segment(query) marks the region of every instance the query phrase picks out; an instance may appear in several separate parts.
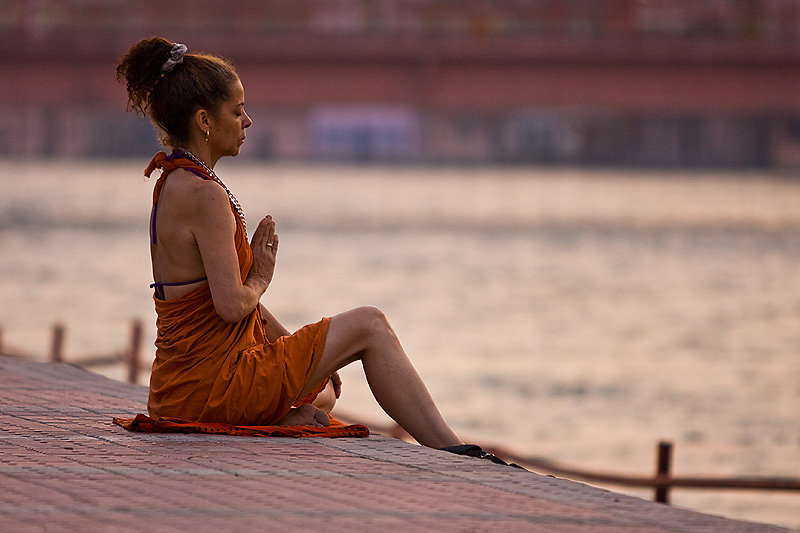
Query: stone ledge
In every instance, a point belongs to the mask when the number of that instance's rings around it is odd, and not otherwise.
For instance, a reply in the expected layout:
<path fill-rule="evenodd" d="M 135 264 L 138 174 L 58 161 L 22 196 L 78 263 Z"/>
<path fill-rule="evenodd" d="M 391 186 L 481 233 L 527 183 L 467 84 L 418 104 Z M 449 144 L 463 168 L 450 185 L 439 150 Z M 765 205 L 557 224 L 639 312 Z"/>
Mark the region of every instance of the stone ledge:
<path fill-rule="evenodd" d="M 91 530 L 138 531 L 299 530 L 376 530 L 380 528 L 430 530 L 690 532 L 709 531 L 754 532 L 787 531 L 777 527 L 726 519 L 650 502 L 573 482 L 416 446 L 376 434 L 367 439 L 301 439 L 130 433 L 111 423 L 111 416 L 128 416 L 145 411 L 147 388 L 118 382 L 66 365 L 0 357 L 0 502 L 0 531 Z"/>

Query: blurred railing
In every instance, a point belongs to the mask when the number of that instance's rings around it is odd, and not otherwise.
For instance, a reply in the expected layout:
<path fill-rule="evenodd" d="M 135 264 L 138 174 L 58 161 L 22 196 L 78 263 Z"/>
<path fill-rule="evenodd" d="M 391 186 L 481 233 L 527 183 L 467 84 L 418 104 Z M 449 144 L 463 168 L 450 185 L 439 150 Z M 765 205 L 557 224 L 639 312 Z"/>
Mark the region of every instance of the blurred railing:
<path fill-rule="evenodd" d="M 138 383 L 140 371 L 148 369 L 149 365 L 143 363 L 141 359 L 143 330 L 141 321 L 137 319 L 131 322 L 128 346 L 118 351 L 97 355 L 87 355 L 65 358 L 65 348 L 66 330 L 63 324 L 57 323 L 53 325 L 51 333 L 50 351 L 48 355 L 49 360 L 53 362 L 63 362 L 85 368 L 105 367 L 123 364 L 127 369 L 127 380 L 131 383 Z M 31 357 L 20 350 L 3 345 L 2 329 L 0 329 L 0 355 L 10 356 Z"/>
<path fill-rule="evenodd" d="M 656 469 L 654 476 L 638 476 L 596 471 L 564 466 L 544 458 L 520 454 L 498 445 L 481 445 L 484 450 L 492 453 L 506 461 L 533 469 L 537 472 L 562 476 L 569 479 L 591 482 L 599 484 L 639 488 L 652 488 L 654 492 L 653 501 L 666 504 L 670 503 L 670 491 L 674 488 L 754 490 L 775 491 L 800 491 L 800 478 L 764 476 L 744 477 L 708 477 L 674 476 L 671 471 L 674 446 L 671 442 L 662 441 L 657 444 Z M 360 423 L 368 426 L 371 431 L 407 441 L 413 442 L 412 438 L 396 424 L 365 423 L 360 417 L 335 410 L 334 415 L 338 420 L 348 423 Z"/>

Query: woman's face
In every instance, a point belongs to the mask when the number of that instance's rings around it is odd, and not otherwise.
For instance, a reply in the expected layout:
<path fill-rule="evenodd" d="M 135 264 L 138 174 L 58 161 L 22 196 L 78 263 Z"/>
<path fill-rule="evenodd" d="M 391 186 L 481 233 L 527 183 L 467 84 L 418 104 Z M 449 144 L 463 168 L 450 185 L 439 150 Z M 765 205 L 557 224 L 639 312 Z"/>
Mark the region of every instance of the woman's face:
<path fill-rule="evenodd" d="M 245 131 L 253 122 L 244 110 L 244 91 L 240 80 L 236 79 L 232 82 L 229 99 L 223 102 L 212 116 L 208 143 L 212 153 L 218 157 L 238 155 L 246 136 Z"/>

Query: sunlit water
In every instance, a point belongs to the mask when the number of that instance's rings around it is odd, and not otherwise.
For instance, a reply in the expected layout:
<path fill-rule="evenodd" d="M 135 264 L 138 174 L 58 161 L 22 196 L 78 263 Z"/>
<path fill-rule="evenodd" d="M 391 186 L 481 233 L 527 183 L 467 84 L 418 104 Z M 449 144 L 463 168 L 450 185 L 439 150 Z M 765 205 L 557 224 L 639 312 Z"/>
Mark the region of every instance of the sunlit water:
<path fill-rule="evenodd" d="M 281 239 L 275 280 L 262 301 L 290 329 L 358 305 L 377 305 L 385 311 L 449 423 L 464 437 L 584 468 L 644 475 L 654 472 L 656 441 L 666 439 L 675 442 L 674 473 L 687 476 L 800 475 L 800 181 L 756 174 L 619 172 L 590 170 L 280 166 L 225 162 L 217 169 L 242 202 L 252 230 L 262 214 L 274 214 Z M 53 322 L 62 322 L 67 329 L 66 359 L 121 350 L 128 342 L 130 320 L 145 321 L 149 358 L 154 334 L 146 224 L 153 182 L 140 177 L 145 162 L 4 162 L 0 182 L 0 323 L 4 345 L 45 359 Z M 800 527 L 799 494 L 674 490 L 673 503 L 716 514 Z M 384 420 L 366 385 L 359 365 L 344 370 L 344 394 L 337 408 L 370 420 Z M 105 373 L 122 380 L 125 371 L 118 367 Z"/>

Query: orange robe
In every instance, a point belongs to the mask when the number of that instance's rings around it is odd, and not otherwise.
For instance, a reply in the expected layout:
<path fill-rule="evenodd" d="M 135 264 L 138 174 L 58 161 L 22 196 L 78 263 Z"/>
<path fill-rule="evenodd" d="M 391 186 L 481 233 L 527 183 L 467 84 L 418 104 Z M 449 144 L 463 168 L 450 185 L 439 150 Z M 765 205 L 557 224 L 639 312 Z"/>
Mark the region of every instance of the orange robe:
<path fill-rule="evenodd" d="M 208 284 L 204 283 L 184 296 L 166 301 L 154 296 L 157 321 L 156 354 L 152 369 L 148 407 L 151 416 L 179 418 L 184 420 L 245 425 L 270 425 L 286 414 L 294 404 L 311 401 L 314 397 L 299 398 L 302 389 L 319 362 L 324 346 L 330 319 L 326 317 L 270 344 L 265 338 L 262 314 L 258 306 L 246 317 L 236 323 L 225 322 L 216 313 Z M 211 179 L 203 169 L 187 159 L 172 158 L 161 152 L 156 155 L 145 173 L 148 177 L 154 168 L 161 168 L 163 173 L 154 187 L 154 207 L 169 172 L 182 167 L 204 179 Z M 238 256 L 241 279 L 246 280 L 253 260 L 243 222 L 232 205 L 232 211 L 236 220 L 235 245 Z"/>

